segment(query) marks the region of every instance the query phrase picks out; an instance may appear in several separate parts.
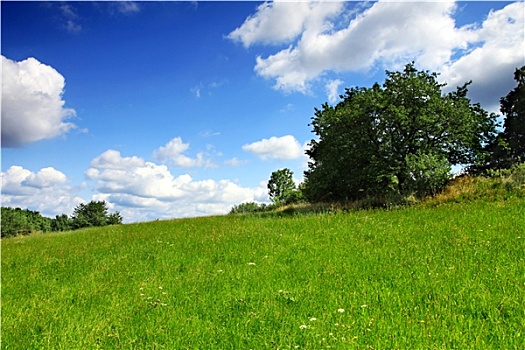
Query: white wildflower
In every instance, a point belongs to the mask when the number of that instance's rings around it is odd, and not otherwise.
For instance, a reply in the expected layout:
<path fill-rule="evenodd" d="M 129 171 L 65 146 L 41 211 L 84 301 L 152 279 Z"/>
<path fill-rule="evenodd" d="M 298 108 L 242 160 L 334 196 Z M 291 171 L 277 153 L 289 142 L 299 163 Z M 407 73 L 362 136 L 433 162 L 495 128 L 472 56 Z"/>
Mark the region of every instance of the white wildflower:
<path fill-rule="evenodd" d="M 343 308 L 339 308 L 337 311 L 337 312 L 342 313 L 346 312 L 345 311 Z"/>

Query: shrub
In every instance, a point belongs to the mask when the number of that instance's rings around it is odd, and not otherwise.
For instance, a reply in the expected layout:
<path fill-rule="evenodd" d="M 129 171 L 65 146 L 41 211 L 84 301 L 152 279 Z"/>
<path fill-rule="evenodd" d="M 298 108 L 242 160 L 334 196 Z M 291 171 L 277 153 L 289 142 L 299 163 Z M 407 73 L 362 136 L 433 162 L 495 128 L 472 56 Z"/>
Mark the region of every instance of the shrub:
<path fill-rule="evenodd" d="M 262 203 L 261 204 L 253 202 L 245 202 L 247 203 L 242 203 L 238 205 L 233 206 L 231 210 L 230 209 L 230 214 L 237 214 L 254 213 L 268 211 L 273 209 L 274 207 L 273 205 L 269 205 Z"/>

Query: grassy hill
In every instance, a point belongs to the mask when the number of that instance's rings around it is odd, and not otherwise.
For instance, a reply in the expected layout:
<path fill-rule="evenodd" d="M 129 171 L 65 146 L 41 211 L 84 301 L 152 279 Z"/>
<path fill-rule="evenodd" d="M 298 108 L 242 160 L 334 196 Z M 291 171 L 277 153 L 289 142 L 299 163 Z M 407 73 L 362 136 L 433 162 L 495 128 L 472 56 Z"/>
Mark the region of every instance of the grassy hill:
<path fill-rule="evenodd" d="M 2 349 L 388 349 L 519 349 L 525 342 L 525 200 L 521 198 L 498 199 L 438 204 L 387 211 L 376 210 L 276 217 L 242 216 L 210 217 L 93 228 L 67 233 L 26 236 L 2 240 Z"/>

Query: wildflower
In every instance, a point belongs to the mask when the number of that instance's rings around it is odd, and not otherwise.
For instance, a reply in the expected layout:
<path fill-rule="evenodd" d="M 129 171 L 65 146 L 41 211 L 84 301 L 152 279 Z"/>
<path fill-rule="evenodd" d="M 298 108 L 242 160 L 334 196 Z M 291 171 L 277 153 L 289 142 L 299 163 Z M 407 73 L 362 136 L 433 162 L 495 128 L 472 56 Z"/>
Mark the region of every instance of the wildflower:
<path fill-rule="evenodd" d="M 342 313 L 346 312 L 345 311 L 343 308 L 339 308 L 337 311 L 337 312 Z"/>
<path fill-rule="evenodd" d="M 298 328 L 303 329 L 305 329 L 309 327 L 306 325 L 302 325 Z"/>
<path fill-rule="evenodd" d="M 313 317 L 311 318 L 310 319 L 311 322 L 318 320 L 314 317 Z"/>
<path fill-rule="evenodd" d="M 162 290 L 163 289 L 162 286 L 157 287 Z"/>
<path fill-rule="evenodd" d="M 363 304 L 362 306 L 361 304 L 361 308 L 366 308 L 369 306 L 367 304 Z"/>
<path fill-rule="evenodd" d="M 249 262 L 248 265 L 252 266 L 257 265 L 253 262 Z"/>

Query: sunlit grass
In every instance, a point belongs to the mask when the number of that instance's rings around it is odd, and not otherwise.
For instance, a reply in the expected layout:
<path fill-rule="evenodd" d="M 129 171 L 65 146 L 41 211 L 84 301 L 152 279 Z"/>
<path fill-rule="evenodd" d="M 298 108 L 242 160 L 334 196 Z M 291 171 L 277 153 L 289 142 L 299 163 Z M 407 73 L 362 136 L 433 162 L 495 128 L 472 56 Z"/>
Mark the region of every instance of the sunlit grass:
<path fill-rule="evenodd" d="M 505 201 L 442 204 L 433 208 L 409 208 L 400 210 L 274 217 L 232 216 L 163 221 L 83 230 L 69 233 L 40 235 L 2 240 L 2 348 L 9 349 L 264 349 L 327 348 L 348 349 L 520 349 L 524 343 L 525 307 L 525 203 L 521 198 Z"/>

